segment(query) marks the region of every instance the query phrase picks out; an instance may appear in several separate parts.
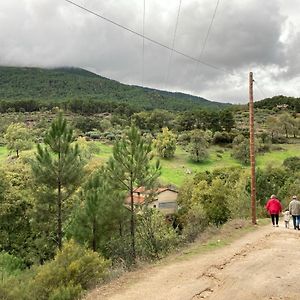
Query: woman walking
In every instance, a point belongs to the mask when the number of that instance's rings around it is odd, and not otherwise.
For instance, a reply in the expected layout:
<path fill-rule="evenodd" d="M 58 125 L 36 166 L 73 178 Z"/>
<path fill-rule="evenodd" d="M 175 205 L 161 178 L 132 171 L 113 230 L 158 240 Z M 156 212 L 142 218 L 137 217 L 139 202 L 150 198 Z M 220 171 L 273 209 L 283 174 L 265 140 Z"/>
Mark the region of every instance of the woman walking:
<path fill-rule="evenodd" d="M 279 226 L 278 224 L 279 218 L 279 214 L 282 210 L 282 206 L 280 202 L 276 197 L 275 195 L 272 195 L 270 199 L 267 201 L 266 208 L 268 212 L 271 216 L 273 227 L 277 227 Z"/>

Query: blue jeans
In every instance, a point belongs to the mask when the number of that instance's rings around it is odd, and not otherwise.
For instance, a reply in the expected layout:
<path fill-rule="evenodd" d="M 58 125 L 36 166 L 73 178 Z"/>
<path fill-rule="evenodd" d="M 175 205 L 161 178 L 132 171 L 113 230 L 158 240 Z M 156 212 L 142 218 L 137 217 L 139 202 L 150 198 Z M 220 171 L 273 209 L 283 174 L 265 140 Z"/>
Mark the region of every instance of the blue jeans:
<path fill-rule="evenodd" d="M 293 221 L 294 229 L 296 229 L 300 230 L 299 226 L 300 222 L 300 215 L 292 215 Z"/>

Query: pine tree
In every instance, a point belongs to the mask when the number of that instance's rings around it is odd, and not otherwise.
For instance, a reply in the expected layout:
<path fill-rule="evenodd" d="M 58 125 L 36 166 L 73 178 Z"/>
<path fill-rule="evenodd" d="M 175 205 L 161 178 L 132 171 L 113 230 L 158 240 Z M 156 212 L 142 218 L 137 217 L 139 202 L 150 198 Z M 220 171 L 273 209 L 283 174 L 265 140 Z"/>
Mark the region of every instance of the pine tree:
<path fill-rule="evenodd" d="M 130 223 L 131 245 L 131 257 L 134 264 L 136 256 L 135 245 L 135 233 L 136 227 L 135 222 L 134 199 L 134 190 L 141 186 L 150 187 L 160 175 L 160 165 L 158 160 L 155 165 L 150 163 L 153 157 L 151 151 L 151 144 L 146 142 L 139 131 L 135 126 L 131 126 L 131 127 L 120 141 L 117 141 L 113 149 L 113 155 L 108 164 L 108 169 L 112 182 L 114 182 L 117 188 L 128 192 L 131 200 L 130 205 L 131 219 Z"/>
<path fill-rule="evenodd" d="M 67 126 L 67 123 L 60 112 L 58 117 L 53 121 L 50 129 L 46 134 L 44 140 L 45 148 L 38 144 L 36 158 L 32 163 L 32 170 L 38 183 L 42 184 L 55 191 L 56 197 L 57 238 L 57 243 L 60 250 L 62 246 L 62 240 L 63 234 L 62 230 L 63 210 L 63 204 L 73 193 L 78 186 L 83 174 L 83 163 L 80 159 L 78 145 L 71 145 L 74 140 L 73 132 L 72 129 Z"/>
<path fill-rule="evenodd" d="M 124 197 L 124 193 L 120 193 L 112 188 L 109 182 L 104 169 L 100 169 L 100 170 L 91 175 L 83 187 L 80 196 L 82 201 L 78 207 L 72 222 L 70 231 L 71 235 L 81 242 L 88 242 L 93 251 L 97 251 L 100 248 L 98 244 L 101 239 L 102 241 L 116 229 L 117 230 L 119 224 L 118 222 L 125 208 L 123 205 Z"/>

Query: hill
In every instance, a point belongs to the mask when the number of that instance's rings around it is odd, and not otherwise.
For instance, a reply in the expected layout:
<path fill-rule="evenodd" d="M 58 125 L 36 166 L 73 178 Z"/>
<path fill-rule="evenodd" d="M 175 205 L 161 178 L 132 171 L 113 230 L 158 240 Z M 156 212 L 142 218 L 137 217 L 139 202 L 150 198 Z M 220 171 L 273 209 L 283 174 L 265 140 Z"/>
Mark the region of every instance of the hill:
<path fill-rule="evenodd" d="M 276 109 L 276 108 L 280 109 L 284 108 L 298 112 L 300 112 L 300 98 L 290 97 L 280 95 L 270 98 L 268 98 L 255 102 L 255 104 L 254 104 L 256 108 L 269 109 Z"/>
<path fill-rule="evenodd" d="M 49 69 L 22 67 L 2 67 L 0 69 L 0 101 L 32 100 L 47 101 L 89 100 L 123 103 L 146 110 L 158 108 L 179 111 L 187 110 L 196 107 L 218 109 L 231 105 L 222 103 L 210 101 L 200 97 L 192 96 L 182 93 L 175 93 L 136 86 L 127 85 L 98 75 L 83 69 L 77 68 L 63 68 Z"/>

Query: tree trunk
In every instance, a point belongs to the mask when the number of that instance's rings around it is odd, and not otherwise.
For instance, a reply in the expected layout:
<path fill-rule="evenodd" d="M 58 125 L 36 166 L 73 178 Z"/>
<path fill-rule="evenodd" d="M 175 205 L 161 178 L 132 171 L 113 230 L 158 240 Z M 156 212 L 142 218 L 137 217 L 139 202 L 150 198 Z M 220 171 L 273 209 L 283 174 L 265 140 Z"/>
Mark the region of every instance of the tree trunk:
<path fill-rule="evenodd" d="M 131 201 L 131 222 L 130 226 L 131 240 L 131 254 L 132 262 L 135 263 L 136 256 L 135 245 L 135 228 L 134 211 L 134 206 L 133 189 L 133 185 L 131 181 L 130 191 Z"/>
<path fill-rule="evenodd" d="M 271 135 L 271 140 L 273 144 L 274 141 L 274 132 L 272 130 Z"/>
<path fill-rule="evenodd" d="M 16 153 L 16 157 L 19 158 L 19 150 L 17 148 Z"/>
<path fill-rule="evenodd" d="M 61 183 L 59 179 L 58 184 L 58 189 L 57 206 L 57 241 L 59 250 L 63 249 L 62 248 L 62 208 L 61 191 Z"/>
<path fill-rule="evenodd" d="M 120 237 L 123 237 L 123 232 L 122 223 L 120 220 L 119 225 L 119 233 Z"/>
<path fill-rule="evenodd" d="M 96 238 L 96 222 L 94 218 L 93 220 L 92 235 L 92 240 L 93 238 L 92 243 L 92 247 L 93 251 L 97 252 L 96 251 L 97 247 Z"/>
<path fill-rule="evenodd" d="M 63 249 L 62 248 L 62 194 L 61 190 L 62 186 L 61 179 L 61 153 L 60 142 L 59 144 L 58 163 L 58 176 L 57 180 L 58 188 L 57 207 L 57 240 L 59 250 Z"/>

